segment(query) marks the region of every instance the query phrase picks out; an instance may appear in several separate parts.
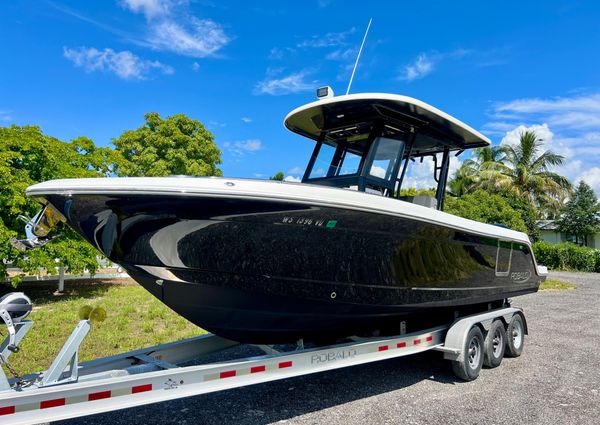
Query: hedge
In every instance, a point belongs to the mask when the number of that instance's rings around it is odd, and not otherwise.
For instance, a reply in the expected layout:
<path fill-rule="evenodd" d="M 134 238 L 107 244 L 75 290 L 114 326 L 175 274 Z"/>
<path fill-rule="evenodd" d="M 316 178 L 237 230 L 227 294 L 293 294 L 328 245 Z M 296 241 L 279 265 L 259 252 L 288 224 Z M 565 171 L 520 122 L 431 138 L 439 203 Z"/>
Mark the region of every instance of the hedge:
<path fill-rule="evenodd" d="M 600 250 L 580 246 L 572 243 L 550 244 L 546 242 L 541 241 L 534 243 L 533 248 L 537 263 L 555 270 L 570 270 L 588 272 L 600 272 Z"/>

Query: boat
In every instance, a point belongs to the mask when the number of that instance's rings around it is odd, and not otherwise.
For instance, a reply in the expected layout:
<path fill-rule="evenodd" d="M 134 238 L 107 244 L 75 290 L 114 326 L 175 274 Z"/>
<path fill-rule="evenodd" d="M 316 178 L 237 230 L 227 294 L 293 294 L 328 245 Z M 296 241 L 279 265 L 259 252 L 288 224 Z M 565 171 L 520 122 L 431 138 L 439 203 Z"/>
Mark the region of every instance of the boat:
<path fill-rule="evenodd" d="M 488 138 L 455 118 L 417 99 L 393 94 L 367 93 L 333 96 L 327 89 L 319 91 L 321 98 L 291 111 L 283 121 L 286 128 L 315 144 L 301 183 L 221 177 L 101 178 L 51 180 L 30 186 L 25 192 L 45 206 L 28 224 L 28 238 L 13 243 L 25 249 L 46 244 L 50 227 L 64 221 L 159 300 L 196 325 L 225 338 L 241 342 L 270 344 L 307 340 L 321 341 L 345 336 L 395 334 L 445 322 L 459 314 L 505 306 L 509 298 L 537 291 L 546 274 L 545 267 L 537 265 L 528 235 L 507 228 L 466 219 L 443 212 L 450 157 L 469 149 L 491 145 Z M 437 186 L 434 196 L 401 196 L 412 162 L 433 158 L 433 173 Z"/>

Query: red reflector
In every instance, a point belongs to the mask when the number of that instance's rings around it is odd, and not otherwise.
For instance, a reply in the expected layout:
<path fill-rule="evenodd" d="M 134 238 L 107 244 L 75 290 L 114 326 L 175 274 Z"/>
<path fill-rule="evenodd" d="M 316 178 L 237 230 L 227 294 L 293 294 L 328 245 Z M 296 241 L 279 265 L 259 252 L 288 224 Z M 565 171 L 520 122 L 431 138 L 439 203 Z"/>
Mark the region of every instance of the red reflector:
<path fill-rule="evenodd" d="M 280 362 L 278 366 L 280 369 L 283 368 L 287 368 L 292 366 L 292 361 L 288 361 L 284 362 Z"/>
<path fill-rule="evenodd" d="M 406 342 L 401 342 L 397 343 L 397 348 L 402 348 L 406 347 Z"/>
<path fill-rule="evenodd" d="M 384 351 L 388 350 L 389 347 L 386 345 L 382 346 L 380 346 L 378 347 L 378 351 Z"/>
<path fill-rule="evenodd" d="M 224 378 L 232 377 L 236 376 L 236 371 L 234 370 L 230 370 L 232 371 L 225 371 L 220 373 L 220 377 L 221 379 Z"/>
<path fill-rule="evenodd" d="M 66 402 L 65 398 L 60 398 L 58 399 L 48 400 L 40 402 L 40 409 L 43 409 L 55 407 L 62 406 L 66 404 Z"/>
<path fill-rule="evenodd" d="M 15 406 L 8 406 L 6 407 L 0 407 L 0 416 L 4 415 L 13 414 L 16 412 Z"/>
<path fill-rule="evenodd" d="M 262 365 L 264 366 L 256 366 L 251 368 L 250 372 L 253 373 L 264 372 L 266 370 L 266 366 Z"/>
<path fill-rule="evenodd" d="M 415 339 L 413 343 L 415 344 L 413 345 L 417 345 L 421 343 L 421 340 L 419 339 Z"/>
<path fill-rule="evenodd" d="M 132 394 L 150 391 L 152 391 L 152 384 L 144 384 L 146 385 L 141 385 L 132 387 Z"/>
<path fill-rule="evenodd" d="M 432 341 L 433 337 L 430 335 L 431 336 L 427 336 L 426 341 Z"/>
<path fill-rule="evenodd" d="M 111 391 L 105 391 L 101 392 L 91 393 L 88 395 L 88 401 L 92 401 L 109 398 L 111 397 Z"/>

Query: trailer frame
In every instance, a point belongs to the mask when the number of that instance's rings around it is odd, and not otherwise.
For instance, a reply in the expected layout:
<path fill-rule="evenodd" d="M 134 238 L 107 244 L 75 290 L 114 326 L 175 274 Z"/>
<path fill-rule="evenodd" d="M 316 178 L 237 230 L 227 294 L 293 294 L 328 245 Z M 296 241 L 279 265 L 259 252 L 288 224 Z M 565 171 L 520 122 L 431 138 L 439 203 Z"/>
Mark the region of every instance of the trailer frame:
<path fill-rule="evenodd" d="M 48 370 L 39 374 L 30 375 L 21 380 L 6 378 L 0 369 L 0 417 L 3 424 L 29 424 L 54 421 L 84 416 L 267 382 L 400 357 L 432 350 L 442 351 L 445 358 L 457 362 L 466 362 L 465 337 L 474 326 L 486 332 L 494 320 L 502 320 L 506 327 L 515 315 L 520 315 L 525 323 L 524 313 L 520 308 L 505 307 L 459 318 L 450 324 L 390 337 L 357 338 L 325 347 L 305 348 L 301 343 L 290 351 L 280 351 L 271 346 L 257 346 L 267 354 L 246 358 L 189 366 L 179 365 L 239 345 L 235 342 L 211 334 L 116 355 L 79 364 L 77 358 L 79 346 L 90 328 L 90 321 L 81 320 Z M 18 324 L 19 343 L 34 322 L 24 321 Z M 0 347 L 0 364 L 6 363 L 9 355 L 5 341 Z"/>

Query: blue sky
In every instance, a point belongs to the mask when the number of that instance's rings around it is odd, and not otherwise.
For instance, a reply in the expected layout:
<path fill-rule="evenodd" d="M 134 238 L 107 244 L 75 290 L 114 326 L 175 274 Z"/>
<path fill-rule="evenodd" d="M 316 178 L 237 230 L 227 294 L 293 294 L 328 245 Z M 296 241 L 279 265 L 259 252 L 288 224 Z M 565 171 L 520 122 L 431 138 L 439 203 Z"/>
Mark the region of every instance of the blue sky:
<path fill-rule="evenodd" d="M 100 2 L 16 1 L 0 4 L 0 125 L 39 124 L 45 133 L 67 141 L 83 134 L 104 147 L 125 130 L 140 127 L 145 112 L 156 111 L 165 116 L 182 112 L 204 123 L 213 133 L 223 153 L 222 169 L 225 176 L 265 178 L 283 170 L 289 178 L 299 177 L 314 144 L 286 131 L 281 122 L 289 110 L 315 99 L 315 88 L 329 83 L 339 95 L 345 92 L 355 55 L 370 16 L 373 22 L 351 92 L 390 92 L 416 97 L 448 112 L 489 136 L 496 143 L 511 143 L 523 128 L 533 128 L 546 140 L 546 146 L 566 156 L 567 165 L 557 170 L 573 180 L 584 179 L 600 192 L 600 3 L 579 1 L 485 2 L 480 1 L 380 2 L 330 0 L 235 2 L 204 0 L 109 0 Z M 412 170 L 411 184 L 427 186 L 428 167 Z"/>

